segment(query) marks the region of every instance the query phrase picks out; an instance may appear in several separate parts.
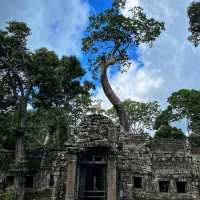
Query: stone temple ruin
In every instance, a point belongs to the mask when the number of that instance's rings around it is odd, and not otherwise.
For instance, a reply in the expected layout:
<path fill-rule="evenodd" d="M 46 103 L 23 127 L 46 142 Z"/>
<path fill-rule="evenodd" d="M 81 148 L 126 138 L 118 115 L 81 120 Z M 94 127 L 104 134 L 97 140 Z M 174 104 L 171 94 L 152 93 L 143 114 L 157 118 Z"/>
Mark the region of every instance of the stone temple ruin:
<path fill-rule="evenodd" d="M 78 137 L 71 138 L 64 149 L 53 149 L 46 151 L 31 152 L 28 156 L 32 167 L 28 168 L 25 178 L 25 200 L 196 200 L 200 199 L 200 148 L 191 148 L 190 144 L 187 139 L 181 139 L 177 140 L 169 139 L 153 139 L 149 137 L 130 134 L 126 135 L 120 132 L 106 117 L 99 115 L 90 115 L 85 118 L 80 125 Z M 10 167 L 9 173 L 5 174 L 3 169 L 13 165 L 8 164 L 8 158 L 14 156 L 11 151 L 1 150 L 1 171 L 0 188 L 1 190 L 7 186 L 12 184 L 14 180 L 14 176 L 12 172 L 12 167 Z"/>

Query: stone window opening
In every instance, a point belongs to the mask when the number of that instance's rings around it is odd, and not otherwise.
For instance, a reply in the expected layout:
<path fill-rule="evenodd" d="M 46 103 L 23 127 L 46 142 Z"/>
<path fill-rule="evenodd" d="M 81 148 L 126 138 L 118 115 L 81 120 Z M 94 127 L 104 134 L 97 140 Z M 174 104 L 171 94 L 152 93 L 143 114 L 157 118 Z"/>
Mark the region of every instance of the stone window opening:
<path fill-rule="evenodd" d="M 168 193 L 169 191 L 169 183 L 170 185 L 169 181 L 160 181 L 159 184 L 159 188 L 161 193 Z"/>
<path fill-rule="evenodd" d="M 142 177 L 134 177 L 133 182 L 134 180 L 134 188 L 139 189 L 143 188 L 142 187 Z"/>
<path fill-rule="evenodd" d="M 25 188 L 33 188 L 33 176 L 25 176 Z"/>
<path fill-rule="evenodd" d="M 7 176 L 6 179 L 6 186 L 8 187 L 14 185 L 14 176 Z"/>
<path fill-rule="evenodd" d="M 49 185 L 51 187 L 55 186 L 54 185 L 54 178 L 53 174 L 50 174 Z"/>
<path fill-rule="evenodd" d="M 177 193 L 186 193 L 186 190 L 187 182 L 183 181 L 177 181 L 176 184 L 177 189 Z"/>

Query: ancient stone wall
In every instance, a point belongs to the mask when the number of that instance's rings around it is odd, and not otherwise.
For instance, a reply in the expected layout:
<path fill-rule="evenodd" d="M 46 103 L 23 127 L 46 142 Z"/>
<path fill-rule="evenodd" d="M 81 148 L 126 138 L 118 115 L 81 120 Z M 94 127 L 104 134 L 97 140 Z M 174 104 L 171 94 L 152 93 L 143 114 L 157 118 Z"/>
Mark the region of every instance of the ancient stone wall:
<path fill-rule="evenodd" d="M 160 200 L 167 199 L 186 200 L 199 199 L 199 185 L 200 175 L 197 167 L 200 163 L 197 163 L 199 156 L 192 154 L 187 140 L 147 139 L 139 137 L 136 136 L 125 140 L 124 149 L 126 157 L 122 157 L 122 162 L 120 162 L 119 169 L 121 176 L 121 185 L 120 189 L 121 199 L 127 200 L 138 199 L 143 199 Z M 141 180 L 141 185 L 138 186 L 135 182 L 135 181 Z M 183 187 L 178 191 L 177 187 Z"/>
<path fill-rule="evenodd" d="M 79 187 L 81 174 L 80 165 L 80 159 L 82 155 L 87 157 L 82 159 L 88 166 L 101 165 L 105 165 L 106 173 L 104 173 L 106 181 L 106 200 L 196 200 L 200 199 L 200 148 L 192 148 L 187 139 L 176 140 L 164 139 L 158 139 L 149 137 L 133 135 L 130 134 L 126 135 L 120 133 L 119 128 L 115 127 L 110 120 L 103 116 L 99 115 L 92 115 L 86 117 L 80 124 L 78 135 L 71 135 L 70 139 L 66 144 L 65 148 L 61 149 L 55 149 L 30 152 L 29 157 L 28 169 L 25 176 L 32 176 L 33 180 L 32 187 L 26 189 L 25 200 L 80 200 Z M 5 182 L 6 177 L 13 176 L 12 171 L 12 162 L 9 161 L 14 159 L 14 153 L 3 149 L 0 153 L 0 161 L 1 165 L 0 172 L 0 190 Z"/>

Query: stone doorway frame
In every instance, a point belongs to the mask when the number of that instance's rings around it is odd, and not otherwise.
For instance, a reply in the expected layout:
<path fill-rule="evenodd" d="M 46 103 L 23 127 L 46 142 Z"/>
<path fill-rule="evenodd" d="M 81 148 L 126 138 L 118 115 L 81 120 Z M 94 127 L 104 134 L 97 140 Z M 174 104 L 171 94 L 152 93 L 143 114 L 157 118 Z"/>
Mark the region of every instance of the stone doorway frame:
<path fill-rule="evenodd" d="M 77 172 L 77 182 L 78 200 L 88 199 L 91 197 L 89 196 L 94 196 L 98 199 L 102 199 L 107 200 L 107 153 L 104 152 L 100 149 L 91 148 L 84 152 L 79 155 L 78 167 Z M 92 179 L 96 177 L 100 178 L 96 179 L 100 181 L 95 183 L 95 180 Z M 98 172 L 103 173 L 99 176 L 98 173 Z M 87 181 L 90 179 L 91 183 Z M 91 172 L 91 175 L 87 174 Z M 98 183 L 100 183 L 101 184 L 97 186 Z M 97 188 L 95 190 L 95 187 L 99 187 Z M 90 184 L 90 188 L 88 187 Z"/>
<path fill-rule="evenodd" d="M 79 176 L 78 171 L 78 154 L 74 155 L 72 155 L 71 154 L 70 159 L 68 162 L 67 171 L 66 190 L 66 195 L 65 200 L 78 200 L 78 190 L 79 190 L 78 186 L 77 177 Z M 108 156 L 107 167 L 107 182 L 107 200 L 117 200 L 117 176 L 116 161 L 112 159 L 109 159 L 110 155 Z"/>

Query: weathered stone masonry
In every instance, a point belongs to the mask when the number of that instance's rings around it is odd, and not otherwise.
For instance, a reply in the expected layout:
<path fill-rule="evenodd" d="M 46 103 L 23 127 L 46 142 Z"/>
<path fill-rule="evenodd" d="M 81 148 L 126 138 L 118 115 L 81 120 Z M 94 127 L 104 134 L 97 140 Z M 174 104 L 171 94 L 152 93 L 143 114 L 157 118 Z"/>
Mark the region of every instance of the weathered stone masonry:
<path fill-rule="evenodd" d="M 97 200 L 192 200 L 196 200 L 200 199 L 200 148 L 191 148 L 190 144 L 187 139 L 178 140 L 162 139 L 153 139 L 149 137 L 139 136 L 130 134 L 126 135 L 120 132 L 106 117 L 98 115 L 92 115 L 85 118 L 80 124 L 78 136 L 73 136 L 64 149 L 53 149 L 37 153 L 39 162 L 35 162 L 35 167 L 27 171 L 25 183 L 26 187 L 26 192 L 25 199 L 30 200 Z M 1 167 L 1 177 L 0 182 L 1 190 L 3 190 L 8 181 L 12 182 L 12 171 L 6 174 Z M 8 153 L 11 157 L 13 152 L 3 151 L 0 154 L 3 161 Z M 37 160 L 33 155 L 32 161 Z M 12 166 L 12 164 L 7 163 L 7 166 Z"/>

